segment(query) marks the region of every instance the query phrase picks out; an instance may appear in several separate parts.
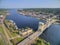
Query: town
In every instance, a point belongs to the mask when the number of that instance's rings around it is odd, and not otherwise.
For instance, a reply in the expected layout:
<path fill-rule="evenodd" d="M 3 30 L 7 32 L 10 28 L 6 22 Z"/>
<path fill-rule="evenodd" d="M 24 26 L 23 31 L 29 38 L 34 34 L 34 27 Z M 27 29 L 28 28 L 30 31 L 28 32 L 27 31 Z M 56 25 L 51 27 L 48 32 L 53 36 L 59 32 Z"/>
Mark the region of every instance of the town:
<path fill-rule="evenodd" d="M 55 15 L 51 13 L 47 15 L 45 14 L 38 14 L 38 15 L 34 13 L 39 13 L 37 12 L 27 12 L 21 11 L 23 12 L 18 12 L 18 9 L 17 12 L 19 14 L 20 16 L 20 14 L 25 16 L 37 18 L 39 20 L 43 20 L 41 21 L 40 21 L 38 25 L 39 25 L 37 30 L 35 32 L 32 28 L 28 27 L 22 28 L 18 28 L 16 24 L 13 20 L 9 20 L 5 18 L 10 15 L 9 11 L 7 9 L 5 10 L 1 10 L 0 8 L 0 36 L 1 40 L 0 38 L 1 42 L 0 40 L 1 45 L 31 45 L 35 43 L 37 39 L 38 40 L 40 39 L 38 37 L 48 28 L 54 23 L 59 22 L 60 22 L 59 17 L 60 19 L 59 15 Z M 47 43 L 45 44 L 49 45 L 50 43 L 46 41 L 43 41 L 43 44 Z M 42 40 L 41 38 L 40 41 Z M 59 24 L 60 23 L 58 23 L 58 24 Z M 27 42 L 28 42 L 28 43 L 27 44 Z M 42 43 L 41 42 L 41 44 L 42 44 Z"/>
<path fill-rule="evenodd" d="M 0 45 L 60 45 L 60 0 L 0 0 Z"/>

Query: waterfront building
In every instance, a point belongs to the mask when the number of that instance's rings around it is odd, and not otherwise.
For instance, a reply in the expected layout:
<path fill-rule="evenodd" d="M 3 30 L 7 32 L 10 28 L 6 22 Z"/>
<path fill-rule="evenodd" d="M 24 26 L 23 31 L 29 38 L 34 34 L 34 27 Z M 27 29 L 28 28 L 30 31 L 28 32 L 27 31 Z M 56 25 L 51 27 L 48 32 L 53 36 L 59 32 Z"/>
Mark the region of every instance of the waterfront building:
<path fill-rule="evenodd" d="M 40 30 L 42 25 L 44 25 L 44 23 L 43 22 L 39 22 L 39 25 L 38 30 Z"/>
<path fill-rule="evenodd" d="M 42 27 L 41 26 L 45 25 L 47 21 L 45 20 L 40 20 L 38 28 L 38 30 L 41 30 Z"/>
<path fill-rule="evenodd" d="M 33 30 L 30 28 L 26 28 L 28 29 L 21 29 L 19 32 L 20 35 L 24 37 L 25 37 L 32 33 Z"/>
<path fill-rule="evenodd" d="M 7 23 L 7 27 L 10 28 L 14 28 L 16 31 L 18 28 L 14 21 L 12 20 L 7 20 L 8 22 Z"/>

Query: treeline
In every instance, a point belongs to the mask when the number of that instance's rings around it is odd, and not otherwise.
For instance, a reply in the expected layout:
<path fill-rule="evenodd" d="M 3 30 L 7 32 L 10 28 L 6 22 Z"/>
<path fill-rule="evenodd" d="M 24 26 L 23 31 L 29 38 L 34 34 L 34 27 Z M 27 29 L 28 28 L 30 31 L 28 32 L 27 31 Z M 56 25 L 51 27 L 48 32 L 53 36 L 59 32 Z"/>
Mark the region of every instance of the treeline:
<path fill-rule="evenodd" d="M 37 12 L 44 13 L 48 14 L 46 13 L 51 13 L 55 15 L 60 15 L 60 8 L 31 8 L 27 9 L 28 8 L 21 10 L 23 11 L 28 11 L 33 12 L 31 11 Z M 20 9 L 19 11 L 21 11 Z"/>
<path fill-rule="evenodd" d="M 0 9 L 0 15 L 4 15 L 5 14 L 8 12 L 7 9 Z"/>

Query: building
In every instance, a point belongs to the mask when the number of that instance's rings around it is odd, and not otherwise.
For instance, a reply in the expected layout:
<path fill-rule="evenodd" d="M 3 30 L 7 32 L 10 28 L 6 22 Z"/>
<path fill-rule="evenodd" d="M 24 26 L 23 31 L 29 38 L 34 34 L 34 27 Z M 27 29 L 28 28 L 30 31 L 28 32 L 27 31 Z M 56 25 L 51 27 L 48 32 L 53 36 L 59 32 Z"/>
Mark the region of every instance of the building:
<path fill-rule="evenodd" d="M 39 22 L 39 25 L 38 30 L 40 30 L 42 25 L 44 25 L 44 23 L 43 22 Z"/>
<path fill-rule="evenodd" d="M 14 21 L 12 20 L 7 20 L 6 24 L 7 22 L 7 27 L 10 28 L 17 30 L 18 28 Z"/>
<path fill-rule="evenodd" d="M 33 30 L 30 28 L 26 28 L 28 29 L 20 29 L 19 33 L 21 36 L 25 37 L 31 34 Z"/>
<path fill-rule="evenodd" d="M 40 20 L 38 30 L 42 29 L 41 28 L 41 26 L 45 25 L 47 21 L 45 20 Z"/>
<path fill-rule="evenodd" d="M 0 24 L 2 24 L 4 19 L 3 15 L 0 15 Z"/>

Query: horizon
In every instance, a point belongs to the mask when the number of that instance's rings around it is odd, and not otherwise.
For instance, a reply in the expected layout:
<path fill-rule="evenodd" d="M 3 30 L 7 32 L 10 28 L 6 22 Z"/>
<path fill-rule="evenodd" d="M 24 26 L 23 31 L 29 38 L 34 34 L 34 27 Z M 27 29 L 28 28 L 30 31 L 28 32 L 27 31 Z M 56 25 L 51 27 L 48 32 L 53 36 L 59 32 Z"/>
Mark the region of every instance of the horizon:
<path fill-rule="evenodd" d="M 1 9 L 44 9 L 42 8 L 0 8 Z M 60 9 L 60 8 L 43 8 L 46 9 Z"/>
<path fill-rule="evenodd" d="M 4 0 L 6 1 L 2 0 L 0 2 L 0 8 L 60 8 L 60 1 L 58 0 Z"/>

